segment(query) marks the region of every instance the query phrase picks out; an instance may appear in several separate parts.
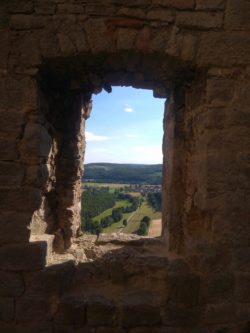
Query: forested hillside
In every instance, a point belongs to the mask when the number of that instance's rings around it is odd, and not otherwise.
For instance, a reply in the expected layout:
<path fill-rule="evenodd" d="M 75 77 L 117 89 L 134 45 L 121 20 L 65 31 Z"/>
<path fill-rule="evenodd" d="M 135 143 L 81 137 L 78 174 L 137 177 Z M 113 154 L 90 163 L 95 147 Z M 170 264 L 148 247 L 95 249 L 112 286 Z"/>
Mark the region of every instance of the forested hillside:
<path fill-rule="evenodd" d="M 113 183 L 124 183 L 133 184 L 137 183 L 144 184 L 161 184 L 162 178 L 162 165 L 160 164 L 153 165 L 137 164 L 125 164 L 103 163 L 91 163 L 85 165 L 84 181 L 89 180 L 96 182 Z"/>

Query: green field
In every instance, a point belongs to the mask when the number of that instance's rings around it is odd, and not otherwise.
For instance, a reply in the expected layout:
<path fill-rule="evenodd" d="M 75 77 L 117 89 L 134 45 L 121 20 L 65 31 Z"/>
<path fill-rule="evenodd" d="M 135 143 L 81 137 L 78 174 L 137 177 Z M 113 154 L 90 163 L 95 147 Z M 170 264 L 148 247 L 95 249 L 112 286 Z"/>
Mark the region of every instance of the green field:
<path fill-rule="evenodd" d="M 111 193 L 115 191 L 117 189 L 121 189 L 129 185 L 125 184 L 109 183 L 101 183 L 89 182 L 85 182 L 84 184 L 84 182 L 81 184 L 89 187 L 109 187 Z"/>
<path fill-rule="evenodd" d="M 123 226 L 123 220 L 126 219 L 128 220 L 128 225 L 124 228 L 122 230 L 123 233 L 125 233 L 129 234 L 134 233 L 138 230 L 140 223 L 141 219 L 146 215 L 150 217 L 150 219 L 160 219 L 161 217 L 161 212 L 156 212 L 144 201 L 137 211 L 130 213 L 123 214 L 123 218 L 119 221 L 106 228 L 103 229 L 103 233 L 107 233 L 118 232 Z M 105 213 L 102 217 L 104 217 L 110 215 L 113 209 L 109 209 L 101 214 L 99 216 Z M 115 207 L 121 207 L 121 202 L 119 201 Z M 128 217 L 132 216 L 130 219 Z M 110 212 L 108 213 L 106 214 L 106 212 Z"/>
<path fill-rule="evenodd" d="M 128 184 L 124 184 L 112 183 L 104 183 L 88 182 L 83 182 L 83 186 L 84 185 L 91 187 L 105 187 L 116 188 L 120 189 L 118 188 L 124 188 L 122 187 L 128 186 Z"/>
<path fill-rule="evenodd" d="M 121 201 L 117 201 L 114 207 L 108 209 L 103 212 L 97 216 L 92 219 L 95 221 L 96 221 L 100 222 L 102 218 L 106 217 L 112 214 L 112 210 L 115 208 L 121 207 L 125 207 L 129 205 L 129 204 L 128 200 L 119 200 Z"/>
<path fill-rule="evenodd" d="M 161 212 L 156 212 L 149 206 L 148 205 L 146 201 L 143 201 L 141 206 L 140 207 L 135 213 L 132 217 L 128 222 L 128 224 L 123 230 L 124 233 L 130 234 L 135 232 L 139 227 L 141 219 L 145 216 L 149 216 L 151 220 L 152 219 L 157 219 L 161 218 Z"/>
<path fill-rule="evenodd" d="M 129 217 L 132 213 L 125 213 L 124 215 L 123 213 L 123 218 L 119 221 L 106 228 L 103 229 L 103 233 L 109 233 L 118 232 L 123 226 L 123 221 L 124 219 L 128 219 Z"/>
<path fill-rule="evenodd" d="M 121 220 L 113 224 L 108 227 L 103 229 L 103 233 L 121 232 L 129 234 L 134 233 L 138 230 L 141 221 L 144 216 L 149 216 L 150 220 L 157 219 L 161 219 L 161 212 L 156 212 L 152 207 L 148 205 L 146 200 L 144 199 L 140 207 L 136 211 L 128 213 L 123 214 L 123 216 Z M 108 216 L 112 215 L 112 211 L 114 208 L 125 207 L 130 204 L 128 200 L 120 200 L 115 202 L 115 206 L 104 211 L 99 215 L 94 217 L 93 220 L 100 223 L 102 219 Z M 109 192 L 113 192 L 117 189 L 121 189 L 128 185 L 124 184 L 110 183 L 104 183 L 88 182 L 84 184 L 90 187 L 109 187 Z M 142 196 L 137 192 L 131 192 L 130 195 L 133 196 Z M 125 218 L 128 222 L 128 224 L 125 228 L 123 225 L 123 221 Z"/>
<path fill-rule="evenodd" d="M 119 221 L 106 228 L 103 229 L 103 233 L 107 233 L 118 232 L 123 226 L 123 220 L 126 219 L 128 220 L 128 225 L 122 229 L 122 232 L 125 233 L 129 234 L 134 233 L 138 230 L 140 223 L 141 219 L 145 216 L 149 216 L 151 220 L 156 219 L 160 219 L 161 217 L 161 212 L 155 212 L 152 207 L 149 206 L 146 201 L 143 201 L 142 204 L 137 211 L 131 213 L 127 213 L 123 214 L 123 218 Z M 112 214 L 112 210 L 115 208 L 122 207 L 126 207 L 130 203 L 126 200 L 121 200 L 116 202 L 115 206 L 106 210 L 99 215 L 94 218 L 93 220 L 100 222 L 102 218 L 106 217 Z M 119 184 L 111 184 L 114 185 L 121 185 Z M 103 185 L 105 184 L 100 184 L 101 185 L 105 186 Z M 133 216 L 130 218 L 128 217 Z"/>

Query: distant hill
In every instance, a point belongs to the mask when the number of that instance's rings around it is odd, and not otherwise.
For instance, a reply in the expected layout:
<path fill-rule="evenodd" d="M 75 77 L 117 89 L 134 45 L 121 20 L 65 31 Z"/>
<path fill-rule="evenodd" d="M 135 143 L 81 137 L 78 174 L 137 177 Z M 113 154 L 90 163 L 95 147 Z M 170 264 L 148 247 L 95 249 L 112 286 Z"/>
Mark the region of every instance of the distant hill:
<path fill-rule="evenodd" d="M 153 184 L 161 184 L 162 178 L 162 164 L 151 165 L 141 164 L 126 164 L 104 163 L 91 163 L 85 165 L 84 178 L 85 181 L 101 182 L 114 183 L 126 183 L 130 184 L 134 183 Z"/>

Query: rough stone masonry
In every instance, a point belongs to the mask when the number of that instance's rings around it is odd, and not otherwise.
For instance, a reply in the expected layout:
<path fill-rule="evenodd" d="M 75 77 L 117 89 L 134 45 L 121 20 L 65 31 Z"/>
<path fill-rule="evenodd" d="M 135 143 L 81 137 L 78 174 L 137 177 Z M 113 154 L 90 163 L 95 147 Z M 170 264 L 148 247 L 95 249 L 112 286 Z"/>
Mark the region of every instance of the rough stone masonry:
<path fill-rule="evenodd" d="M 250 333 L 250 52 L 250 2 L 244 0 L 0 0 L 0 333 Z M 84 127 L 91 110 L 91 95 L 104 89 L 110 92 L 113 85 L 152 89 L 155 96 L 165 97 L 163 153 L 163 233 L 160 239 L 115 238 L 111 239 L 79 237 L 81 181 L 84 152 Z"/>

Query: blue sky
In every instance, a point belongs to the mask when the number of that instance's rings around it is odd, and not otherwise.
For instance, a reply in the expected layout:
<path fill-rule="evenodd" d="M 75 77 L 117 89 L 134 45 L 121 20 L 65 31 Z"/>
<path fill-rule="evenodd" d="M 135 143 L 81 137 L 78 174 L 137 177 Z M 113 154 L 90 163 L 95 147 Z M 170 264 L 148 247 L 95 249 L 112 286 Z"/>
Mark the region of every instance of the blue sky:
<path fill-rule="evenodd" d="M 162 148 L 163 126 L 162 127 L 165 99 L 154 98 L 151 90 L 136 89 L 129 87 L 113 87 L 110 94 L 104 91 L 97 95 L 93 95 L 93 107 L 90 118 L 86 122 L 86 143 L 85 163 L 101 162 L 124 163 L 134 163 L 151 164 L 162 163 Z"/>

